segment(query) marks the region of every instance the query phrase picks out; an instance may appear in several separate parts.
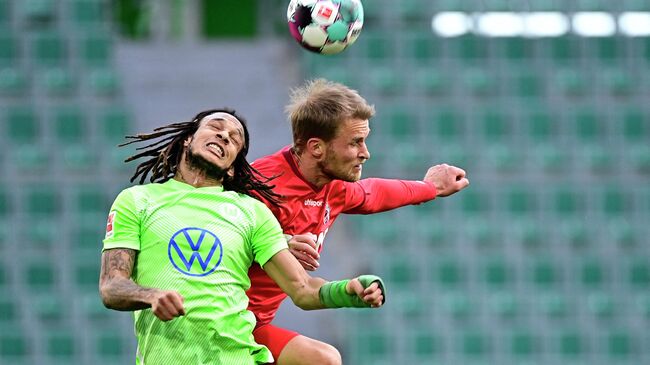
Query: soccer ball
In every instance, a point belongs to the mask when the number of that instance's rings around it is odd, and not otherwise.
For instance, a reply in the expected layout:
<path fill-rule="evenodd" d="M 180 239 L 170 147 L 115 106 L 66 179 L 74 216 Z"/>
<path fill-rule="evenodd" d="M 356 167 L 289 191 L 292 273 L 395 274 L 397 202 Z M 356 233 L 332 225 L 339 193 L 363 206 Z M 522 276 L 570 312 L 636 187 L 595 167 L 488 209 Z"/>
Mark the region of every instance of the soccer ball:
<path fill-rule="evenodd" d="M 291 0 L 287 10 L 288 25 L 293 38 L 303 47 L 310 51 L 322 54 L 337 54 L 356 41 L 363 26 L 363 8 L 360 0 Z"/>

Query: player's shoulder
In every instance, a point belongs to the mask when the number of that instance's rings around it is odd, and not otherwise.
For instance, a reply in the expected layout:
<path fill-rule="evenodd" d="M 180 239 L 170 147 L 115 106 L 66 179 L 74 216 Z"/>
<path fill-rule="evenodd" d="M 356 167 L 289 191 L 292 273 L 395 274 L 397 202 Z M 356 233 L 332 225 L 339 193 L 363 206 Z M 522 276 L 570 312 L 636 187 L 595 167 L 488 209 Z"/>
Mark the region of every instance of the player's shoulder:
<path fill-rule="evenodd" d="M 254 161 L 251 165 L 260 171 L 265 170 L 281 170 L 286 163 L 285 155 L 287 150 L 288 152 L 291 146 L 286 146 L 281 149 L 273 153 L 259 158 Z"/>

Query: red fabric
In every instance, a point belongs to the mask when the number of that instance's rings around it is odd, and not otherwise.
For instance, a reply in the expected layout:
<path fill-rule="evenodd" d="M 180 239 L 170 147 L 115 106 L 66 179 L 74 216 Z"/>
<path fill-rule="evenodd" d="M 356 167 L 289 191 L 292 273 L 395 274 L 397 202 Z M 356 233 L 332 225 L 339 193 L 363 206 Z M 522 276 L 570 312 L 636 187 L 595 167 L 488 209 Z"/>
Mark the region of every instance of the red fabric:
<path fill-rule="evenodd" d="M 270 350 L 276 362 L 271 364 L 275 364 L 281 353 L 284 348 L 292 339 L 299 335 L 299 333 L 268 324 L 257 328 L 252 332 L 256 342 L 265 346 Z"/>
<path fill-rule="evenodd" d="M 279 151 L 255 161 L 252 165 L 266 177 L 280 175 L 271 182 L 275 186 L 274 191 L 286 197 L 281 206 L 277 207 L 267 204 L 280 223 L 285 234 L 290 235 L 302 234 L 310 232 L 316 235 L 320 244 L 318 251 L 322 251 L 324 238 L 329 228 L 341 213 L 366 214 L 385 211 L 406 205 L 422 203 L 434 199 L 436 194 L 433 184 L 416 181 L 392 180 L 373 178 L 365 179 L 352 183 L 336 180 L 329 183 L 319 189 L 305 180 L 299 171 L 288 146 Z M 249 271 L 251 286 L 247 293 L 249 298 L 249 309 L 256 315 L 258 327 L 270 323 L 273 319 L 281 303 L 287 297 L 258 264 L 253 264 Z"/>

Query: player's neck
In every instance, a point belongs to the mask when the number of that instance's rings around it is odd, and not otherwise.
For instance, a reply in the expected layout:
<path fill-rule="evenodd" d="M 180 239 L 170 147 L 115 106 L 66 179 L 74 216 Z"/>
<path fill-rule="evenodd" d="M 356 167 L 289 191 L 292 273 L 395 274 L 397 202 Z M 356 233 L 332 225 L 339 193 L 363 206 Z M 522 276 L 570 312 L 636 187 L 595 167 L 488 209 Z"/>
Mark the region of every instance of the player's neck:
<path fill-rule="evenodd" d="M 317 160 L 316 160 L 304 153 L 300 155 L 296 153 L 291 153 L 297 166 L 304 179 L 310 183 L 318 188 L 321 188 L 332 180 L 328 175 L 324 174 Z"/>
<path fill-rule="evenodd" d="M 183 182 L 192 186 L 196 188 L 222 186 L 222 180 L 212 178 L 206 175 L 205 171 L 190 168 L 190 167 L 185 164 L 180 164 L 173 178 L 178 181 Z"/>

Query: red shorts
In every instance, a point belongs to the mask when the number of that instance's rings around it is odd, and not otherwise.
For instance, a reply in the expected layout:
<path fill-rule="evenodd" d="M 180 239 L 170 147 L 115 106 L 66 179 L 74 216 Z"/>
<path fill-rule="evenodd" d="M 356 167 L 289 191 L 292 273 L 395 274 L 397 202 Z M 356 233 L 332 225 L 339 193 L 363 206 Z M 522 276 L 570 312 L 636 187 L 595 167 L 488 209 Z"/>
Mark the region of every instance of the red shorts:
<path fill-rule="evenodd" d="M 253 332 L 254 337 L 256 342 L 265 346 L 270 350 L 275 360 L 279 358 L 280 354 L 287 344 L 291 340 L 295 337 L 300 335 L 299 333 L 275 326 L 271 324 L 267 324 L 256 328 Z"/>

